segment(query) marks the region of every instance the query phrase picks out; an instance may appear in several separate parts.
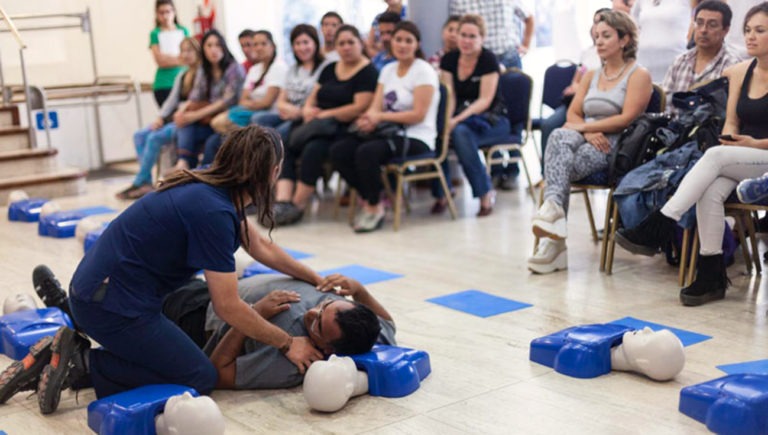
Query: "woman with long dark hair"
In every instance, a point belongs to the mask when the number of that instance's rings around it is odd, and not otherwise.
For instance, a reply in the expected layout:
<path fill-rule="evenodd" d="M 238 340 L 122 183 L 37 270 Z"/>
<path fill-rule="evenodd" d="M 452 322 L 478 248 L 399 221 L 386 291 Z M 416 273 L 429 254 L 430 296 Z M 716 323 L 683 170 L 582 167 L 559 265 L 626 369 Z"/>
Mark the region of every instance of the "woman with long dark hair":
<path fill-rule="evenodd" d="M 70 307 L 80 330 L 101 344 L 103 348 L 89 349 L 89 341 L 81 334 L 65 327 L 59 330 L 51 344 L 52 362 L 43 369 L 39 386 L 39 405 L 43 413 L 52 413 L 57 407 L 63 386 L 93 385 L 99 398 L 144 385 L 168 383 L 192 387 L 202 394 L 210 394 L 217 382 L 216 370 L 210 360 L 183 331 L 162 314 L 163 297 L 180 286 L 199 270 L 204 272 L 215 311 L 224 321 L 251 338 L 280 349 L 302 372 L 322 355 L 306 337 L 293 337 L 268 322 L 238 296 L 234 253 L 240 244 L 258 261 L 290 276 L 317 285 L 323 279 L 304 265 L 294 260 L 270 240 L 259 234 L 254 224 L 246 219 L 245 207 L 255 206 L 259 221 L 272 228 L 272 190 L 283 159 L 282 143 L 275 130 L 250 126 L 230 132 L 210 168 L 197 171 L 178 171 L 162 181 L 159 190 L 143 197 L 117 217 L 79 264 L 70 283 Z"/>
<path fill-rule="evenodd" d="M 150 47 L 154 60 L 158 66 L 153 83 L 153 93 L 158 106 L 162 106 L 166 98 L 170 95 L 176 76 L 183 70 L 184 64 L 179 52 L 179 45 L 182 39 L 189 36 L 189 30 L 178 23 L 175 6 L 172 0 L 155 0 L 155 27 L 150 34 Z"/>
<path fill-rule="evenodd" d="M 201 44 L 203 53 L 201 70 L 197 75 L 193 89 L 187 102 L 181 105 L 174 115 L 174 121 L 177 127 L 177 148 L 178 160 L 175 169 L 188 169 L 196 167 L 198 163 L 198 156 L 206 139 L 214 133 L 210 125 L 210 121 L 213 116 L 228 109 L 237 103 L 241 90 L 244 78 L 244 72 L 242 66 L 236 62 L 233 56 L 227 47 L 224 37 L 216 30 L 210 30 L 203 36 Z"/>

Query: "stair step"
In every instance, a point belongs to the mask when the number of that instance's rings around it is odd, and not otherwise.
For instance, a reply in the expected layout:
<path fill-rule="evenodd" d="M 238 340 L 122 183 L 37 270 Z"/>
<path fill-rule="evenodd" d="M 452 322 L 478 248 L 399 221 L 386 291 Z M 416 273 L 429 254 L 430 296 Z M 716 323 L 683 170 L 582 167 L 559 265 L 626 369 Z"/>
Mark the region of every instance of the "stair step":
<path fill-rule="evenodd" d="M 29 136 L 29 129 L 25 127 L 19 127 L 15 126 L 13 127 L 6 127 L 0 128 L 0 151 L 7 151 L 25 149 L 30 149 Z"/>
<path fill-rule="evenodd" d="M 69 168 L 65 168 L 44 174 L 40 174 L 20 176 L 6 179 L 0 179 L 0 206 L 7 205 L 8 196 L 11 191 L 19 189 L 25 191 L 31 197 L 39 197 L 50 198 L 75 195 L 81 194 L 85 192 L 86 182 L 86 171 L 79 169 Z"/>
<path fill-rule="evenodd" d="M 20 124 L 18 106 L 0 106 L 0 127 L 6 127 L 17 126 Z"/>
<path fill-rule="evenodd" d="M 0 151 L 0 179 L 6 179 L 19 176 L 37 174 L 42 174 L 56 170 L 56 156 L 59 152 L 55 149 L 24 149 L 22 150 Z"/>

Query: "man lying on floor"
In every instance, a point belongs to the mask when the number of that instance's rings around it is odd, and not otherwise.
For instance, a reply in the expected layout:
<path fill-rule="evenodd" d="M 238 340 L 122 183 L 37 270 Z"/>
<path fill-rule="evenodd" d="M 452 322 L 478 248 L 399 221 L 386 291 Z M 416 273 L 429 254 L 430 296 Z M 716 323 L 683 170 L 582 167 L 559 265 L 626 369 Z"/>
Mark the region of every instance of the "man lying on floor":
<path fill-rule="evenodd" d="M 281 275 L 270 274 L 256 276 L 239 281 L 238 287 L 240 296 L 274 324 L 294 337 L 306 336 L 324 353 L 354 354 L 368 352 L 375 343 L 395 345 L 395 326 L 391 316 L 375 298 L 356 280 L 339 275 L 331 275 L 322 282 L 319 290 L 310 284 Z M 163 313 L 193 339 L 209 355 L 218 375 L 217 389 L 264 389 L 289 388 L 299 385 L 303 380 L 303 373 L 275 347 L 256 342 L 225 324 L 214 314 L 206 283 L 195 279 L 169 295 L 164 302 Z M 4 403 L 16 393 L 36 389 L 43 364 L 47 364 L 51 357 L 51 336 L 34 345 L 26 359 L 13 363 L 0 374 L 0 404 Z M 36 291 L 47 306 L 55 306 L 69 313 L 68 300 L 58 281 L 47 267 L 41 266 L 41 277 L 34 278 Z M 76 384 L 73 388 L 87 388 L 90 384 Z M 350 296 L 353 302 L 344 297 Z"/>
<path fill-rule="evenodd" d="M 293 336 L 308 336 L 318 349 L 327 354 L 357 354 L 369 351 L 374 343 L 395 345 L 395 326 L 391 316 L 381 304 L 356 280 L 339 275 L 331 275 L 324 280 L 319 291 L 311 284 L 279 275 L 259 275 L 241 280 L 238 286 L 241 298 L 258 310 L 263 317 Z M 164 304 L 163 312 L 200 345 L 202 336 L 213 333 L 202 348 L 210 357 L 219 374 L 216 388 L 231 389 L 262 389 L 289 388 L 301 384 L 303 376 L 295 365 L 281 354 L 279 349 L 253 340 L 222 322 L 214 312 L 211 304 L 204 299 L 208 293 L 204 283 L 193 283 L 169 295 Z M 344 297 L 351 296 L 354 302 Z"/>

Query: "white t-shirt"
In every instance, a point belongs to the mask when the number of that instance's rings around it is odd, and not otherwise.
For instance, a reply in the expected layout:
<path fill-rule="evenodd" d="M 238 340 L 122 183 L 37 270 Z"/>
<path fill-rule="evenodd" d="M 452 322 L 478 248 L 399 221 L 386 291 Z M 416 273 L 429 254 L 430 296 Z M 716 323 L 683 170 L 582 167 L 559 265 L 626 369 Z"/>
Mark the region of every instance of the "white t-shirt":
<path fill-rule="evenodd" d="M 397 74 L 397 68 L 400 62 L 393 62 L 384 66 L 380 72 L 378 82 L 383 86 L 383 110 L 391 112 L 409 111 L 413 109 L 414 89 L 419 86 L 426 85 L 432 86 L 435 90 L 425 117 L 421 123 L 411 125 L 406 127 L 406 135 L 410 138 L 418 139 L 426 144 L 430 149 L 434 150 L 437 132 L 436 121 L 439 102 L 439 83 L 437 74 L 428 62 L 421 59 L 416 59 L 405 75 L 401 78 Z"/>
<path fill-rule="evenodd" d="M 285 85 L 285 81 L 288 68 L 286 64 L 281 60 L 275 59 L 268 71 L 260 83 L 256 83 L 262 75 L 263 69 L 263 64 L 261 63 L 252 66 L 249 70 L 246 76 L 243 87 L 244 92 L 247 92 L 251 99 L 257 100 L 265 97 L 270 87 L 276 87 L 282 89 Z M 271 110 L 275 110 L 274 104 Z"/>
<path fill-rule="evenodd" d="M 686 51 L 687 41 L 687 33 L 691 19 L 691 11 L 690 0 L 662 0 L 657 4 L 652 0 L 636 0 L 630 13 L 638 24 L 639 37 L 638 41 L 637 62 L 642 66 L 648 69 L 654 83 L 662 83 L 668 69 L 673 63 L 676 57 Z"/>
<path fill-rule="evenodd" d="M 288 102 L 294 105 L 299 106 L 303 105 L 317 81 L 321 71 L 329 62 L 325 61 L 312 72 L 303 68 L 298 64 L 289 67 L 285 79 L 285 89 Z"/>

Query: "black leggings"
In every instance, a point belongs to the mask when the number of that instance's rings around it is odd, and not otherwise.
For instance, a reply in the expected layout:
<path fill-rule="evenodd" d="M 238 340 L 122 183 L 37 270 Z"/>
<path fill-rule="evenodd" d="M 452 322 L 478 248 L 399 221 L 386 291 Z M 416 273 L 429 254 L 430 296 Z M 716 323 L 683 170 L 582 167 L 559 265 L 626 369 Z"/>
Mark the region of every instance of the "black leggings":
<path fill-rule="evenodd" d="M 333 139 L 329 137 L 316 137 L 303 144 L 292 144 L 286 148 L 280 179 L 289 179 L 295 181 L 297 180 L 309 186 L 314 186 L 319 178 L 324 174 L 323 165 L 328 158 L 329 152 Z"/>
<path fill-rule="evenodd" d="M 396 137 L 389 140 L 385 139 L 375 139 L 362 142 L 357 136 L 349 136 L 334 143 L 331 147 L 330 154 L 334 167 L 346 181 L 349 185 L 358 190 L 362 198 L 372 205 L 379 204 L 380 195 L 383 188 L 381 176 L 381 167 L 393 158 L 402 156 L 404 145 L 404 137 Z M 407 152 L 408 156 L 430 153 L 428 146 L 418 139 L 409 138 L 409 144 Z"/>

